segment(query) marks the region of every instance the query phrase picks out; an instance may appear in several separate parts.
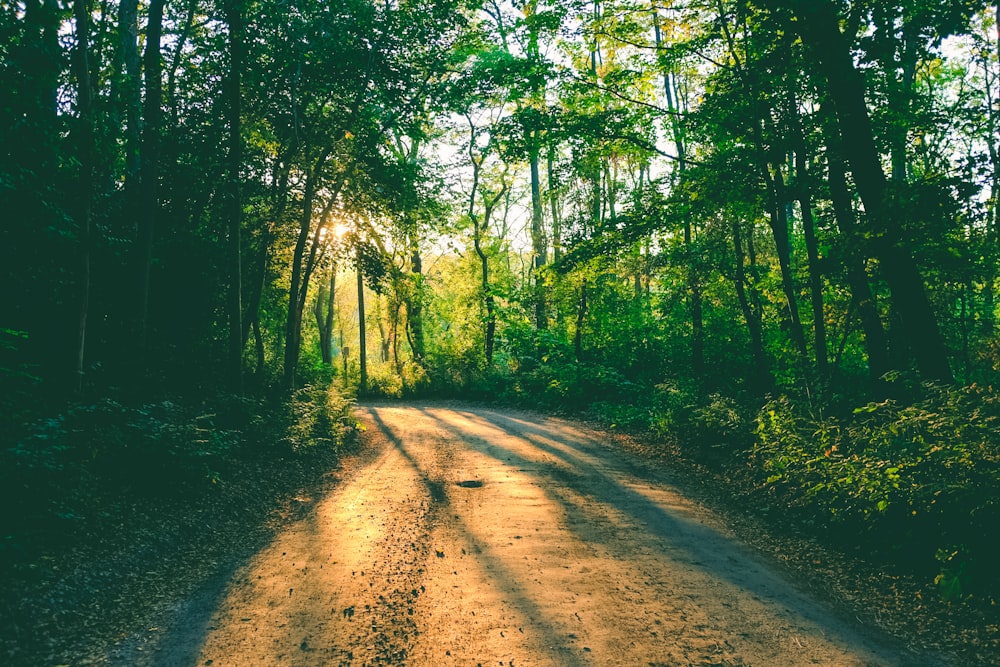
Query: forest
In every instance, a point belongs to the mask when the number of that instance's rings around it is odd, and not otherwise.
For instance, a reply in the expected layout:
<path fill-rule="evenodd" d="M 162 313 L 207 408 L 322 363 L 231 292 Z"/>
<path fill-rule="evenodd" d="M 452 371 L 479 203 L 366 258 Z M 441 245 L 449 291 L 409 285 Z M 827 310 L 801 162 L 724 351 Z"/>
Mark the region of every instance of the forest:
<path fill-rule="evenodd" d="M 430 396 L 507 402 L 597 420 L 612 429 L 647 434 L 722 479 L 737 499 L 787 525 L 905 564 L 951 605 L 993 608 L 1000 589 L 995 557 L 1000 523 L 1000 294 L 1000 7 L 961 0 L 341 0 L 0 0 L 0 498 L 0 563 L 24 568 L 63 536 L 115 531 L 112 506 L 123 498 L 206 497 L 234 488 L 252 458 L 259 478 L 285 461 L 343 448 L 355 399 Z"/>

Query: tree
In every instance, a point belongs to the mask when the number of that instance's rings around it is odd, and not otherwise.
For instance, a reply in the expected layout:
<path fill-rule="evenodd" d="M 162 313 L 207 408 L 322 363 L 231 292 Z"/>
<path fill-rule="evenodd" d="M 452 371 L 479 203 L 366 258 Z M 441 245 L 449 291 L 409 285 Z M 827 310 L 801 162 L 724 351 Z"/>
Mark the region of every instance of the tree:
<path fill-rule="evenodd" d="M 243 146 L 241 112 L 241 80 L 243 64 L 244 34 L 241 0 L 225 0 L 223 10 L 229 30 L 228 124 L 229 128 L 228 183 L 227 195 L 229 248 L 229 371 L 231 384 L 235 391 L 242 392 L 243 384 L 243 351 L 244 341 L 242 291 L 242 231 L 243 217 L 240 184 L 243 161 Z"/>
<path fill-rule="evenodd" d="M 838 120 L 846 159 L 850 166 L 871 227 L 871 248 L 884 267 L 884 273 L 893 295 L 893 301 L 907 330 L 920 333 L 909 337 L 920 372 L 929 379 L 952 381 L 952 376 L 947 353 L 920 274 L 910 250 L 900 241 L 904 236 L 875 142 L 865 97 L 864 83 L 853 62 L 849 45 L 840 29 L 836 7 L 829 1 L 811 3 L 793 2 L 788 4 L 798 20 L 794 26 L 809 47 L 826 81 L 829 96 Z"/>

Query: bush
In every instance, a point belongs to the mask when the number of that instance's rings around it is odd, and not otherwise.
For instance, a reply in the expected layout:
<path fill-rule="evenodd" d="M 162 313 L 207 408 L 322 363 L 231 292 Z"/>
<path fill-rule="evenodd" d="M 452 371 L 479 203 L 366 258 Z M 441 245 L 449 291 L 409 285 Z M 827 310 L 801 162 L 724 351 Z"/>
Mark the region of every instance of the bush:
<path fill-rule="evenodd" d="M 836 524 L 861 531 L 871 543 L 915 556 L 918 565 L 936 568 L 936 580 L 946 598 L 999 588 L 996 572 L 984 565 L 994 559 L 997 545 L 996 527 L 1000 517 L 1000 395 L 990 387 L 945 387 L 927 384 L 918 399 L 906 405 L 890 399 L 860 407 L 844 418 L 816 416 L 784 397 L 766 404 L 757 419 L 757 442 L 753 456 L 764 476 L 758 483 L 787 502 L 827 516 Z"/>
<path fill-rule="evenodd" d="M 666 439 L 683 439 L 686 428 L 690 421 L 690 416 L 697 400 L 697 393 L 693 385 L 672 380 L 667 380 L 655 386 L 654 405 L 650 427 L 658 437 Z"/>
<path fill-rule="evenodd" d="M 714 393 L 708 395 L 705 400 L 690 411 L 689 421 L 691 429 L 690 437 L 703 447 L 715 448 L 732 451 L 745 449 L 752 441 L 751 420 L 746 417 L 744 408 L 733 398 Z"/>
<path fill-rule="evenodd" d="M 369 374 L 367 391 L 370 395 L 391 398 L 401 398 L 403 395 L 404 384 L 402 376 L 398 374 L 388 365 L 383 364 L 375 367 Z"/>
<path fill-rule="evenodd" d="M 12 466 L 28 475 L 37 474 L 55 479 L 65 470 L 81 472 L 120 487 L 132 487 L 150 490 L 159 486 L 164 479 L 193 485 L 217 480 L 216 464 L 239 440 L 238 432 L 217 426 L 215 413 L 198 413 L 169 401 L 129 407 L 108 398 L 95 403 L 73 405 L 57 416 L 40 421 L 9 451 Z"/>
<path fill-rule="evenodd" d="M 331 384 L 326 386 L 307 385 L 295 391 L 287 404 L 288 427 L 283 441 L 291 451 L 299 453 L 311 451 L 321 447 L 338 449 L 345 443 L 346 437 L 356 426 L 352 412 L 354 401 L 335 385 Z"/>

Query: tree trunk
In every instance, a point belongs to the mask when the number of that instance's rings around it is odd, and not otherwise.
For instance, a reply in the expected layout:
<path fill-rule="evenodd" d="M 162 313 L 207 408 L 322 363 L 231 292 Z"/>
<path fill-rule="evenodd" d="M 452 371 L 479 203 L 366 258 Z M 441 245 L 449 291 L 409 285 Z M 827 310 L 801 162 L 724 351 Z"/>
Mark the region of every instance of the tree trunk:
<path fill-rule="evenodd" d="M 364 284 L 361 261 L 359 254 L 357 265 L 358 312 L 359 328 L 359 361 L 360 377 L 358 394 L 362 395 L 366 394 L 368 389 L 366 341 L 365 306 L 364 297 Z"/>
<path fill-rule="evenodd" d="M 327 304 L 329 297 L 327 284 L 324 282 L 320 284 L 313 308 L 313 313 L 319 335 L 319 339 L 318 343 L 323 365 L 330 365 L 332 361 L 330 341 L 325 327 L 326 319 L 326 313 L 325 308 Z"/>
<path fill-rule="evenodd" d="M 381 311 L 381 298 L 376 295 L 376 310 L 375 315 L 380 337 L 380 361 L 386 363 L 390 361 L 391 339 L 387 333 L 384 320 Z"/>
<path fill-rule="evenodd" d="M 335 264 L 330 267 L 330 276 L 329 283 L 323 281 L 320 285 L 313 310 L 319 336 L 319 346 L 323 365 L 331 366 L 333 362 L 333 343 L 335 300 L 337 266 Z"/>
<path fill-rule="evenodd" d="M 581 363 L 583 359 L 582 334 L 588 307 L 587 302 L 587 282 L 585 278 L 581 284 L 580 293 L 580 297 L 576 321 L 576 326 L 574 336 L 574 350 L 577 363 Z"/>
<path fill-rule="evenodd" d="M 121 103 L 124 107 L 126 123 L 124 141 L 125 166 L 124 179 L 124 218 L 131 229 L 138 230 L 139 205 L 141 128 L 141 80 L 140 57 L 138 47 L 138 0 L 121 0 L 119 4 L 118 23 L 119 50 L 124 69 L 120 86 Z"/>
<path fill-rule="evenodd" d="M 530 179 L 532 208 L 531 227 L 533 262 L 532 274 L 534 282 L 534 314 L 536 329 L 541 330 L 546 329 L 548 325 L 542 270 L 546 263 L 546 257 L 547 253 L 543 227 L 543 211 L 539 167 L 539 151 L 538 146 L 532 146 L 530 156 Z M 537 141 L 537 137 L 532 137 L 532 141 Z"/>
<path fill-rule="evenodd" d="M 243 159 L 241 128 L 241 71 L 243 64 L 243 21 L 240 0 L 225 0 L 224 9 L 229 29 L 229 44 L 230 66 L 228 85 L 228 123 L 229 127 L 228 186 L 229 278 L 228 314 L 229 318 L 229 342 L 228 359 L 230 386 L 235 393 L 242 393 L 243 383 L 242 355 L 243 351 L 242 296 L 242 258 L 241 241 L 242 219 L 242 203 L 240 187 L 240 171 Z"/>
<path fill-rule="evenodd" d="M 703 308 L 699 274 L 694 262 L 692 225 L 689 217 L 685 216 L 683 233 L 687 258 L 686 278 L 692 329 L 692 373 L 699 382 L 704 375 L 704 339 Z M 675 74 L 666 69 L 663 73 L 663 86 L 667 102 L 671 133 L 677 155 L 676 168 L 674 175 L 676 181 L 681 180 L 686 169 L 686 138 L 685 129 L 680 120 L 681 108 L 681 101 L 675 91 L 672 82 L 676 82 Z M 663 40 L 657 8 L 653 6 L 653 18 L 655 45 L 658 51 L 663 48 Z"/>
<path fill-rule="evenodd" d="M 89 55 L 90 14 L 86 0 L 75 0 L 73 4 L 77 42 L 75 55 L 76 61 L 78 125 L 77 129 L 79 169 L 76 217 L 79 234 L 80 275 L 77 335 L 74 384 L 77 392 L 82 391 L 85 361 L 87 325 L 89 312 L 91 284 L 91 237 L 95 141 Z"/>
<path fill-rule="evenodd" d="M 413 293 L 407 301 L 407 321 L 409 341 L 414 360 L 419 363 L 423 362 L 425 354 L 422 300 L 423 302 L 423 288 L 422 261 L 419 248 L 419 243 L 414 229 L 411 237 L 410 246 L 410 258 Z"/>
<path fill-rule="evenodd" d="M 273 221 L 283 221 L 288 202 L 288 183 L 290 172 L 290 162 L 286 153 L 285 159 L 278 158 L 274 167 L 276 172 L 272 184 L 271 210 L 270 221 L 264 221 L 261 228 L 254 273 L 244 320 L 243 337 L 245 341 L 249 333 L 249 327 L 254 320 L 259 320 L 259 311 L 271 258 L 271 245 L 274 240 L 274 233 L 271 226 Z"/>
<path fill-rule="evenodd" d="M 162 77 L 161 46 L 162 28 L 165 0 L 152 0 L 149 4 L 144 57 L 145 98 L 140 166 L 140 179 L 142 194 L 142 211 L 139 218 L 136 252 L 138 273 L 137 336 L 138 362 L 134 370 L 140 373 L 147 367 L 150 287 L 151 277 L 153 240 L 159 209 L 159 159 L 161 138 L 162 98 Z"/>
<path fill-rule="evenodd" d="M 792 124 L 791 131 L 794 151 L 796 192 L 800 206 L 807 253 L 811 303 L 814 329 L 814 343 L 817 372 L 822 379 L 828 375 L 828 356 L 823 295 L 823 281 L 820 263 L 816 228 L 812 208 L 811 183 L 807 165 L 806 143 L 798 113 L 798 103 L 792 95 L 789 105 L 789 114 Z"/>
<path fill-rule="evenodd" d="M 909 248 L 903 245 L 904 238 L 875 142 L 865 97 L 864 81 L 855 67 L 850 47 L 840 30 L 836 5 L 829 0 L 793 0 L 792 4 L 799 19 L 794 25 L 816 57 L 828 85 L 829 95 L 839 122 L 846 157 L 851 169 L 872 230 L 874 252 L 882 264 L 883 274 L 889 284 L 894 304 L 900 315 L 920 372 L 926 379 L 953 382 L 946 349 L 919 270 Z"/>
<path fill-rule="evenodd" d="M 402 363 L 399 354 L 399 327 L 401 303 L 395 296 L 391 302 L 390 327 L 391 347 L 392 359 L 398 376 L 402 376 Z"/>
<path fill-rule="evenodd" d="M 508 189 L 505 172 L 500 190 L 492 198 L 484 193 L 483 200 L 483 215 L 481 221 L 476 212 L 476 197 L 479 190 L 482 157 L 477 159 L 474 152 L 476 129 L 471 117 L 467 114 L 470 130 L 469 155 L 473 179 L 469 197 L 468 215 L 473 224 L 473 236 L 474 248 L 480 261 L 481 285 L 486 313 L 484 351 L 487 367 L 492 367 L 494 350 L 496 325 L 495 302 L 490 283 L 490 274 L 488 257 L 482 246 L 482 238 L 487 232 L 492 214 L 495 208 L 504 197 Z M 552 154 L 550 150 L 548 169 L 550 196 L 554 196 L 551 190 L 552 184 Z"/>
<path fill-rule="evenodd" d="M 299 289 L 299 298 L 296 308 L 298 317 L 300 322 L 305 311 L 308 289 L 312 276 L 319 259 L 321 246 L 326 247 L 323 243 L 322 232 L 329 224 L 332 208 L 336 205 L 341 187 L 344 182 L 344 178 L 338 178 L 332 189 L 330 196 L 320 215 L 320 222 L 314 230 L 309 249 L 309 253 L 302 271 Z"/>
<path fill-rule="evenodd" d="M 286 389 L 292 389 L 295 385 L 295 377 L 301 340 L 301 328 L 300 291 L 304 291 L 302 283 L 302 262 L 311 227 L 313 208 L 318 180 L 329 155 L 330 149 L 326 149 L 309 169 L 306 177 L 299 231 L 293 252 L 287 316 L 286 315 L 283 381 Z"/>
<path fill-rule="evenodd" d="M 257 378 L 262 377 L 265 366 L 265 349 L 264 342 L 260 327 L 259 317 L 259 313 L 254 313 L 251 323 L 254 340 L 254 345 L 256 360 L 256 365 L 254 373 Z"/>
<path fill-rule="evenodd" d="M 834 215 L 840 232 L 848 242 L 848 251 L 845 259 L 848 283 L 859 314 L 868 358 L 869 372 L 872 380 L 876 381 L 889 371 L 888 342 L 879 312 L 876 297 L 871 288 L 859 245 L 857 225 L 846 177 L 846 170 L 841 153 L 839 136 L 833 124 L 834 120 L 829 114 L 824 114 L 823 129 L 827 146 L 828 182 Z"/>
<path fill-rule="evenodd" d="M 738 298 L 748 331 L 751 345 L 751 353 L 755 370 L 755 384 L 762 388 L 770 383 L 770 373 L 763 344 L 763 330 L 759 305 L 759 299 L 748 297 L 747 290 L 748 283 L 744 264 L 746 255 L 744 251 L 740 223 L 735 217 L 732 223 L 732 235 L 735 258 L 735 277 L 734 282 Z M 756 291 L 755 287 L 751 286 L 752 290 Z"/>
<path fill-rule="evenodd" d="M 762 168 L 768 185 L 769 214 L 768 219 L 775 243 L 785 299 L 787 320 L 790 335 L 803 363 L 808 359 L 808 351 L 806 345 L 804 331 L 798 309 L 797 296 L 791 264 L 791 249 L 789 227 L 785 204 L 787 200 L 784 178 L 780 165 L 775 165 L 772 172 L 765 164 Z"/>
<path fill-rule="evenodd" d="M 998 105 L 1000 101 L 994 88 L 998 81 L 991 77 L 990 49 L 984 49 L 980 59 L 984 79 L 985 103 L 983 107 L 986 124 L 986 134 L 985 141 L 989 156 L 989 162 L 991 170 L 990 193 L 988 208 L 987 238 L 994 249 L 1000 242 L 1000 149 L 997 142 L 998 116 Z M 990 262 L 984 269 L 984 302 L 982 322 L 983 333 L 989 337 L 993 334 L 996 324 L 996 289 L 997 269 L 996 262 Z M 995 8 L 997 39 L 993 53 L 1000 54 L 1000 3 Z"/>
<path fill-rule="evenodd" d="M 333 343 L 334 323 L 336 296 L 336 287 L 337 265 L 334 263 L 331 267 L 326 316 L 321 333 L 326 338 L 326 356 L 325 361 L 328 365 L 332 365 L 333 353 Z"/>
<path fill-rule="evenodd" d="M 552 221 L 552 238 L 553 262 L 558 263 L 562 256 L 562 240 L 561 217 L 559 213 L 559 203 L 557 178 L 555 174 L 554 156 L 555 150 L 555 145 L 550 145 L 548 149 L 547 164 L 547 176 L 548 196 Z"/>

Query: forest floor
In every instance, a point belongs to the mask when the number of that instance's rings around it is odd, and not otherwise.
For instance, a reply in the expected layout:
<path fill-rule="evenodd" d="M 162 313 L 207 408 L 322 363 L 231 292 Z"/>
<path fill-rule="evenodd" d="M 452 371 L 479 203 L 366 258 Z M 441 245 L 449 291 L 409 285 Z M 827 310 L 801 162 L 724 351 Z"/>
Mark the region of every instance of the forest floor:
<path fill-rule="evenodd" d="M 221 665 L 701 665 L 1000 665 L 996 644 L 983 644 L 983 618 L 936 613 L 945 608 L 911 601 L 906 583 L 825 546 L 766 529 L 769 520 L 735 505 L 717 479 L 689 464 L 679 465 L 666 449 L 571 421 L 512 410 L 443 402 L 421 403 L 373 403 L 357 409 L 365 429 L 360 450 L 280 508 L 266 537 L 257 513 L 183 549 L 173 562 L 192 558 L 202 566 L 169 568 L 153 551 L 119 564 L 131 583 L 105 590 L 82 563 L 73 575 L 98 582 L 75 593 L 95 610 L 34 631 L 65 634 L 72 642 L 50 637 L 50 661 L 7 647 L 8 664 Z M 147 602 L 125 626 L 120 618 L 138 597 Z M 73 627 L 73 619 L 87 619 L 83 630 Z"/>

